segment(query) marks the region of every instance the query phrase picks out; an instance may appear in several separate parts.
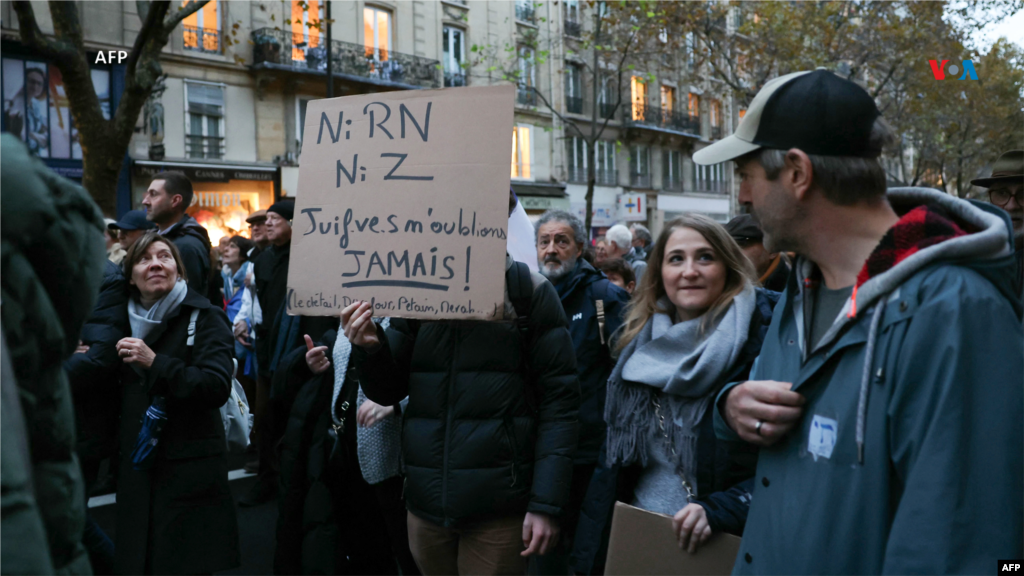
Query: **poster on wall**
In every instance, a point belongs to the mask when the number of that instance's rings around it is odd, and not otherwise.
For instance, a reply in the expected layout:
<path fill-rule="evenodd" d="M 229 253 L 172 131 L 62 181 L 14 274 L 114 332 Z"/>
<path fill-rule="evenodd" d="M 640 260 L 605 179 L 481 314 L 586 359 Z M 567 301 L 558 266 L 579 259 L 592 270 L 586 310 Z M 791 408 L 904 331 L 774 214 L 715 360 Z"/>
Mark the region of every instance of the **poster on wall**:
<path fill-rule="evenodd" d="M 286 305 L 289 315 L 337 315 L 347 304 L 360 300 L 372 303 L 374 315 L 412 318 L 501 320 L 503 315 L 505 255 L 507 243 L 510 141 L 506 136 L 513 128 L 514 86 L 495 86 L 388 92 L 312 101 L 308 104 L 296 203 Z"/>
<path fill-rule="evenodd" d="M 637 194 L 622 194 L 617 196 L 618 219 L 628 221 L 643 221 L 647 219 L 647 201 L 646 194 L 639 193 Z"/>

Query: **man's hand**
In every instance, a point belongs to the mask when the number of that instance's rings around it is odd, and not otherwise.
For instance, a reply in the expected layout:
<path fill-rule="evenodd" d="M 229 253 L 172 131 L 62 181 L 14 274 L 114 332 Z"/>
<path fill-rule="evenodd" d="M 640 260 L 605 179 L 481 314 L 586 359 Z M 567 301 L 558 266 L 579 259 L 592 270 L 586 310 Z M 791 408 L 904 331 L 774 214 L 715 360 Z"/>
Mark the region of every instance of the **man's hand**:
<path fill-rule="evenodd" d="M 137 364 L 144 368 L 150 368 L 155 358 L 155 354 L 142 339 L 128 337 L 121 339 L 116 345 L 116 350 L 125 363 L 132 364 Z"/>
<path fill-rule="evenodd" d="M 246 321 L 235 323 L 233 329 L 233 333 L 236 340 L 245 347 L 251 347 L 252 343 L 248 335 L 248 327 Z"/>
<path fill-rule="evenodd" d="M 526 548 L 520 555 L 526 557 L 535 554 L 543 555 L 556 546 L 559 538 L 560 529 L 556 522 L 550 517 L 544 514 L 528 512 L 525 517 L 523 527 L 523 543 Z"/>
<path fill-rule="evenodd" d="M 791 391 L 792 383 L 772 381 L 748 381 L 734 387 L 729 391 L 726 401 L 724 415 L 727 423 L 744 441 L 761 446 L 771 446 L 785 436 L 796 424 L 802 416 L 805 399 L 798 393 Z M 757 422 L 761 423 L 759 432 Z"/>
<path fill-rule="evenodd" d="M 322 346 L 314 347 L 314 343 L 309 335 L 304 335 L 305 342 L 307 347 L 307 352 L 305 356 L 307 365 L 314 375 L 318 375 L 324 372 L 331 366 L 331 362 L 326 357 L 327 346 Z"/>
<path fill-rule="evenodd" d="M 393 406 L 383 406 L 367 399 L 357 410 L 357 424 L 361 427 L 366 428 L 370 428 L 378 422 L 394 414 L 395 410 Z"/>
<path fill-rule="evenodd" d="M 79 340 L 78 344 L 74 353 L 86 353 L 90 350 L 90 346 L 86 345 L 85 346 L 81 340 Z"/>
<path fill-rule="evenodd" d="M 673 516 L 672 524 L 679 542 L 680 549 L 688 549 L 688 552 L 693 553 L 710 538 L 712 532 L 708 523 L 705 509 L 699 504 L 690 503 Z"/>
<path fill-rule="evenodd" d="M 370 353 L 375 352 L 381 344 L 377 335 L 376 325 L 372 320 L 372 311 L 368 302 L 358 302 L 345 307 L 341 312 L 341 323 L 345 337 L 355 346 L 363 348 Z"/>

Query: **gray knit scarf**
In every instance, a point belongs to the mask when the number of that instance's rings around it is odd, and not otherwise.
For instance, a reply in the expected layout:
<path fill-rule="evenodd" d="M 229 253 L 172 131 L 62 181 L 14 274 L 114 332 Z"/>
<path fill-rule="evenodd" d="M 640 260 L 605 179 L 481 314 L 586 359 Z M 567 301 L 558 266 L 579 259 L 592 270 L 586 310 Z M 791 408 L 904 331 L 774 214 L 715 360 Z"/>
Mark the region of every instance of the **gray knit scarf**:
<path fill-rule="evenodd" d="M 652 439 L 662 438 L 653 401 L 660 397 L 667 430 L 677 457 L 677 471 L 692 482 L 695 477 L 695 466 L 698 425 L 709 404 L 720 390 L 728 373 L 735 369 L 748 336 L 750 322 L 756 308 L 756 292 L 749 284 L 733 301 L 723 316 L 700 337 L 700 318 L 673 324 L 674 309 L 666 297 L 659 300 L 658 309 L 672 312 L 655 314 L 621 353 L 608 381 L 605 419 L 607 423 L 607 465 L 638 463 L 647 466 Z M 655 447 L 668 451 L 668 446 Z"/>
<path fill-rule="evenodd" d="M 179 278 L 169 293 L 157 301 L 148 309 L 144 309 L 135 297 L 129 298 L 128 307 L 128 313 L 132 337 L 144 340 L 148 337 L 152 337 L 150 342 L 154 342 L 167 328 L 164 320 L 178 309 L 187 295 L 188 290 L 186 282 Z M 131 364 L 134 371 L 141 376 L 146 376 L 146 371 L 137 364 Z"/>

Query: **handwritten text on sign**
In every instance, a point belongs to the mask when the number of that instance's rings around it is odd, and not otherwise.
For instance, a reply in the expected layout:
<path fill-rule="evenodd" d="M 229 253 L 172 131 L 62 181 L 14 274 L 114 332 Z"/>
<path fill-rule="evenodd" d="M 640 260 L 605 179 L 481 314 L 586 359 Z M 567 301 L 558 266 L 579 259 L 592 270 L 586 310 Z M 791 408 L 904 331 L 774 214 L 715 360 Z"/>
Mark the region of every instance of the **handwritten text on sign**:
<path fill-rule="evenodd" d="M 505 86 L 380 93 L 311 102 L 307 110 L 289 274 L 288 310 L 290 314 L 335 315 L 352 301 L 372 301 L 375 315 L 437 319 L 450 318 L 499 319 L 503 300 L 507 215 L 509 137 L 512 126 L 513 88 Z"/>

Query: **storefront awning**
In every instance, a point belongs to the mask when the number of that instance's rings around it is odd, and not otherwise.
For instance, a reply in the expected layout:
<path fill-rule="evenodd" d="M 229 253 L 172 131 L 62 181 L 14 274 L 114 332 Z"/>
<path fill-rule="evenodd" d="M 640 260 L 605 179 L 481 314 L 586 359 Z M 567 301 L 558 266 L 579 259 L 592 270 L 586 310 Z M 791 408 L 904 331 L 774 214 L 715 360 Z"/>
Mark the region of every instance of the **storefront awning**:
<path fill-rule="evenodd" d="M 185 162 L 179 161 L 157 161 L 137 160 L 133 162 L 132 171 L 133 177 L 148 178 L 162 171 L 179 171 L 194 182 L 228 182 L 232 180 L 267 181 L 273 181 L 279 169 L 278 165 L 268 164 L 258 164 L 236 163 L 229 164 Z"/>
<path fill-rule="evenodd" d="M 565 184 L 553 183 L 531 182 L 512 182 L 511 186 L 518 197 L 529 196 L 562 198 L 567 196 L 565 191 L 566 187 Z"/>

